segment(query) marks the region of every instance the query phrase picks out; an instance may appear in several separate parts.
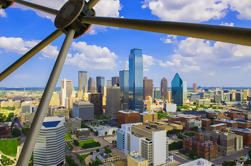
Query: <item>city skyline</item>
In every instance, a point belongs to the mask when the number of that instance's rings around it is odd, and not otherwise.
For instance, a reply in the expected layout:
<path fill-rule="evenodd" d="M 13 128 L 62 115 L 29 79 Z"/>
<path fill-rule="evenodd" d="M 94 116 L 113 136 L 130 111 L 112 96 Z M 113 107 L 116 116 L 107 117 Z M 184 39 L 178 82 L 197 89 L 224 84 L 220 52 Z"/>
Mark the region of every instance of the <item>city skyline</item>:
<path fill-rule="evenodd" d="M 83 39 L 77 39 L 73 44 L 65 66 L 59 80 L 63 78 L 73 81 L 74 86 L 77 82 L 77 71 L 82 70 L 88 71 L 88 74 L 93 77 L 101 75 L 107 78 L 118 75 L 118 71 L 126 67 L 128 52 L 131 48 L 139 48 L 143 50 L 144 66 L 144 75 L 153 80 L 154 85 L 159 85 L 162 77 L 166 77 L 169 82 L 177 71 L 188 82 L 188 86 L 191 87 L 193 82 L 197 82 L 199 86 L 221 86 L 242 87 L 250 85 L 249 74 L 250 64 L 249 47 L 227 44 L 196 39 L 144 32 L 123 29 L 103 28 L 99 26 L 93 26 L 90 33 L 85 35 Z M 97 15 L 101 15 L 115 17 L 121 17 L 136 18 L 146 19 L 180 21 L 198 22 L 218 25 L 221 24 L 233 26 L 250 27 L 251 23 L 247 20 L 251 19 L 249 14 L 244 12 L 250 7 L 244 3 L 238 6 L 235 2 L 221 2 L 214 6 L 214 2 L 209 2 L 203 1 L 200 10 L 191 12 L 191 17 L 181 13 L 184 9 L 187 12 L 191 11 L 191 7 L 197 3 L 193 0 L 189 5 L 184 2 L 184 4 L 179 4 L 177 9 L 171 4 L 176 2 L 164 2 L 159 0 L 155 3 L 162 3 L 164 7 L 160 9 L 163 13 L 167 13 L 165 17 L 154 7 L 154 1 L 150 0 L 140 2 L 108 1 L 102 1 L 97 7 Z M 51 17 L 40 13 L 37 14 L 29 9 L 22 11 L 20 6 L 16 6 L 0 12 L 0 21 L 6 25 L 0 35 L 0 56 L 5 60 L 0 62 L 0 69 L 1 71 L 25 52 L 35 43 L 45 37 L 52 30 Z M 49 73 L 57 55 L 61 42 L 58 39 L 41 53 L 0 83 L 0 87 L 43 87 L 47 81 Z M 207 16 L 199 14 L 206 10 L 207 6 L 211 7 L 214 12 L 209 12 Z M 29 27 L 22 27 L 22 25 L 27 23 L 27 18 L 35 20 Z M 106 11 L 99 6 L 107 6 L 111 5 L 115 7 Z M 177 17 L 171 16 L 168 10 L 178 13 Z M 61 5 L 61 1 L 54 5 L 52 1 L 52 6 L 57 8 Z M 20 27 L 18 31 L 14 30 L 14 27 Z M 118 41 L 118 36 L 124 39 Z M 129 8 L 132 12 L 126 12 Z M 36 32 L 32 31 L 37 28 Z M 41 2 L 37 0 L 33 2 Z M 137 39 L 132 37 L 137 36 Z M 17 14 L 21 12 L 20 16 Z M 11 46 L 15 44 L 14 48 Z"/>

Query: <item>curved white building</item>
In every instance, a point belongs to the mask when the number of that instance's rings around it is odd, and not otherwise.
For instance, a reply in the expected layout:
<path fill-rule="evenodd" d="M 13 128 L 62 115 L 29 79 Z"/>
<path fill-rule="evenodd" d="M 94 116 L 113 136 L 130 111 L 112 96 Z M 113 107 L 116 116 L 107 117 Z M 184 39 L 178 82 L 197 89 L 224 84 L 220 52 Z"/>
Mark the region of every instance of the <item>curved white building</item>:
<path fill-rule="evenodd" d="M 33 155 L 34 155 L 34 166 L 59 166 L 64 165 L 65 161 L 65 117 L 45 117 L 44 121 L 42 126 L 38 137 L 37 137 Z"/>

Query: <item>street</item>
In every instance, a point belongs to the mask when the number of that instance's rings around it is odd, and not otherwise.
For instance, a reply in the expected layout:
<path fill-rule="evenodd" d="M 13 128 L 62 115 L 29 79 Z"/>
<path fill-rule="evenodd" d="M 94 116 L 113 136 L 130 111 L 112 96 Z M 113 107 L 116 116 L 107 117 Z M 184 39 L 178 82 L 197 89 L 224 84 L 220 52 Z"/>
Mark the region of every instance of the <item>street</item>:
<path fill-rule="evenodd" d="M 225 161 L 233 161 L 248 153 L 248 150 L 250 149 L 245 149 L 243 150 L 238 152 L 230 155 L 228 156 L 224 156 L 217 160 L 213 161 L 213 163 L 219 165 L 223 163 Z"/>

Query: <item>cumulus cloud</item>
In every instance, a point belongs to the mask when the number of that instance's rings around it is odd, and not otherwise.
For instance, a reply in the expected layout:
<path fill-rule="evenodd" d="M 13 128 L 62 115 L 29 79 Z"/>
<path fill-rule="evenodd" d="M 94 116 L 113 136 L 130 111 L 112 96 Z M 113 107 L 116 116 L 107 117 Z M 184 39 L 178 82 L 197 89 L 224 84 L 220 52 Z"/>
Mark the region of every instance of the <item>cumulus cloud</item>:
<path fill-rule="evenodd" d="M 220 42 L 210 42 L 205 40 L 190 38 L 181 41 L 177 44 L 177 48 L 174 54 L 168 57 L 166 61 L 160 60 L 158 64 L 162 67 L 167 67 L 184 72 L 198 71 L 206 73 L 211 76 L 220 71 L 234 69 L 242 71 L 243 70 L 249 68 L 250 64 L 247 63 L 251 61 L 251 47 L 244 46 L 224 43 Z"/>
<path fill-rule="evenodd" d="M 224 17 L 229 11 L 229 10 L 237 12 L 237 18 L 242 19 L 251 20 L 251 5 L 249 0 L 242 0 L 241 3 L 237 0 L 199 0 L 201 1 L 195 0 L 145 0 L 141 8 L 148 8 L 151 10 L 152 14 L 158 16 L 160 19 L 170 21 L 180 21 L 199 22 L 203 22 L 211 20 L 218 20 Z"/>
<path fill-rule="evenodd" d="M 175 35 L 167 35 L 167 36 L 160 39 L 163 43 L 167 44 L 176 43 L 177 41 L 177 36 Z"/>
<path fill-rule="evenodd" d="M 144 5 L 143 3 L 142 8 L 148 8 L 151 10 L 152 14 L 157 16 L 163 20 L 177 21 L 181 21 L 198 22 L 207 21 L 211 19 L 218 19 L 223 18 L 226 14 L 226 9 L 228 8 L 228 4 L 227 1 L 221 0 L 199 0 L 201 1 L 195 0 L 178 0 L 180 1 L 174 0 L 144 0 Z"/>
<path fill-rule="evenodd" d="M 151 56 L 143 54 L 142 57 L 143 55 L 143 63 L 144 71 L 147 71 L 145 72 L 149 71 L 149 68 L 155 64 L 154 62 L 154 58 Z"/>
<path fill-rule="evenodd" d="M 85 42 L 73 42 L 72 45 L 72 49 L 73 51 L 72 56 L 67 58 L 67 63 L 73 65 L 77 66 L 82 69 L 102 70 L 111 70 L 115 68 L 116 66 L 116 61 L 117 57 L 115 53 L 111 51 L 106 47 L 101 47 L 94 45 L 89 45 Z"/>

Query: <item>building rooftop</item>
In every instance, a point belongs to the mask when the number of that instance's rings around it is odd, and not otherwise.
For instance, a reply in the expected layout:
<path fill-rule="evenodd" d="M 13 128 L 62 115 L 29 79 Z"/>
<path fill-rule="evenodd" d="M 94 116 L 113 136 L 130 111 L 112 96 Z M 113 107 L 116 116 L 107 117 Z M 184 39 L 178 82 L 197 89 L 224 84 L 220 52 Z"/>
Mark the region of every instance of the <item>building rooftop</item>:
<path fill-rule="evenodd" d="M 143 130 L 147 132 L 160 131 L 164 130 L 166 129 L 161 129 L 153 127 L 152 127 L 148 125 L 142 124 L 144 125 L 137 125 L 132 127 L 143 129 L 141 130 Z"/>
<path fill-rule="evenodd" d="M 132 110 L 124 111 L 126 110 L 122 110 L 118 111 L 118 112 L 126 114 L 135 113 L 139 113 L 139 112 Z"/>
<path fill-rule="evenodd" d="M 51 129 L 59 127 L 64 125 L 65 121 L 65 117 L 45 117 L 44 121 L 42 125 L 41 129 Z"/>
<path fill-rule="evenodd" d="M 215 120 L 227 123 L 237 123 L 237 121 L 224 119 L 215 119 Z"/>
<path fill-rule="evenodd" d="M 199 159 L 185 163 L 180 165 L 181 166 L 212 166 L 213 164 L 213 163 L 203 158 L 201 158 Z"/>
<path fill-rule="evenodd" d="M 247 128 L 243 129 L 244 128 L 231 128 L 232 131 L 237 131 L 245 133 L 251 133 L 251 129 Z"/>
<path fill-rule="evenodd" d="M 211 125 L 209 126 L 214 127 L 226 125 L 228 124 L 225 123 L 220 123 Z"/>

